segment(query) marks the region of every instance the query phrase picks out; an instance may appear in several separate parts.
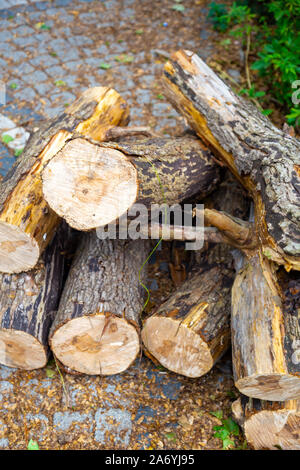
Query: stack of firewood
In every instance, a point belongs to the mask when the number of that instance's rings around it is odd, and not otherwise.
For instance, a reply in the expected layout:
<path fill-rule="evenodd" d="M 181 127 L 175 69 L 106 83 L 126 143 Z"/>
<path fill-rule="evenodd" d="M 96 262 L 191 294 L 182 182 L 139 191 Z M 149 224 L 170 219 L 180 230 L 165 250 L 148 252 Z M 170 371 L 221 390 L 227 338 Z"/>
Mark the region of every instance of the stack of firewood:
<path fill-rule="evenodd" d="M 255 448 L 300 449 L 300 144 L 289 132 L 279 130 L 253 106 L 235 95 L 198 56 L 187 51 L 178 51 L 165 66 L 163 77 L 164 95 L 186 119 L 196 134 L 174 138 L 158 137 L 145 128 L 127 128 L 129 112 L 127 104 L 115 90 L 99 87 L 88 90 L 58 118 L 45 124 L 32 135 L 22 156 L 0 185 L 0 302 L 0 363 L 29 370 L 46 365 L 50 350 L 67 371 L 103 375 L 120 373 L 128 368 L 139 354 L 142 342 L 147 354 L 173 372 L 195 378 L 207 373 L 232 344 L 234 381 L 242 396 L 233 405 L 233 414 L 244 429 L 247 440 Z M 137 202 L 150 209 L 153 204 L 181 204 L 187 201 L 204 202 L 204 248 L 194 253 L 192 266 L 184 283 L 140 325 L 145 297 L 146 270 L 144 264 L 151 249 L 148 239 L 100 239 L 95 229 L 117 221 Z M 70 269 L 66 269 L 67 260 L 75 245 L 76 249 Z M 173 225 L 171 235 L 174 240 L 181 230 Z M 186 239 L 192 240 L 196 233 L 191 226 Z M 249 213 L 253 198 L 254 214 Z M 164 236 L 160 225 L 158 237 Z"/>

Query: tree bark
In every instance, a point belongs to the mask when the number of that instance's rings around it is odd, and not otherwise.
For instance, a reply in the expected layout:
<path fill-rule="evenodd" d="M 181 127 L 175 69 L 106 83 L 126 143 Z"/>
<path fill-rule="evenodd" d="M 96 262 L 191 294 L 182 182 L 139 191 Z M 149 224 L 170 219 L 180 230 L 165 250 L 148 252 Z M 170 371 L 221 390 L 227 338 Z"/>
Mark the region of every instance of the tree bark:
<path fill-rule="evenodd" d="M 21 157 L 16 164 L 0 183 L 0 272 L 15 273 L 28 270 L 35 266 L 40 255 L 51 240 L 59 222 L 58 216 L 50 209 L 43 197 L 41 179 L 41 173 L 45 165 L 64 145 L 74 132 L 100 140 L 105 138 L 106 133 L 112 126 L 126 124 L 128 119 L 128 109 L 124 100 L 112 89 L 101 87 L 97 87 L 88 90 L 77 100 L 59 117 L 42 125 L 40 129 L 32 135 Z"/>
<path fill-rule="evenodd" d="M 142 332 L 142 339 L 148 352 L 165 367 L 180 374 L 190 377 L 199 377 L 208 372 L 228 348 L 230 340 L 231 289 L 235 273 L 231 248 L 224 244 L 210 246 L 201 252 L 195 252 L 195 263 L 185 283 L 160 306 L 154 314 L 146 319 Z M 221 208 L 231 209 L 232 213 L 241 216 L 246 216 L 248 208 L 243 192 L 237 183 L 227 178 L 211 196 L 206 204 Z"/>
<path fill-rule="evenodd" d="M 70 230 L 66 227 L 60 227 L 56 236 L 44 253 L 37 266 L 32 270 L 26 273 L 14 274 L 0 274 L 0 363 L 10 367 L 14 367 L 29 370 L 45 367 L 49 355 L 48 336 L 52 321 L 56 313 L 62 288 L 65 263 L 64 252 L 70 240 Z"/>
<path fill-rule="evenodd" d="M 83 373 L 95 375 L 110 375 L 124 371 L 130 366 L 137 356 L 140 350 L 139 329 L 140 315 L 143 308 L 144 295 L 145 291 L 140 283 L 139 274 L 141 270 L 141 283 L 145 277 L 145 268 L 140 270 L 148 254 L 148 241 L 140 240 L 99 240 L 94 231 L 83 235 L 81 243 L 78 248 L 62 295 L 57 315 L 50 332 L 50 345 L 53 352 L 60 362 L 71 369 Z"/>
<path fill-rule="evenodd" d="M 300 279 L 297 288 L 292 284 L 297 282 L 289 279 L 284 281 L 287 287 L 284 291 L 282 276 L 288 279 L 291 275 L 283 272 L 275 273 L 272 264 L 268 260 L 262 259 L 258 255 L 246 261 L 244 266 L 238 273 L 232 289 L 232 332 L 233 368 L 236 387 L 245 395 L 256 398 L 273 401 L 283 401 L 300 398 L 300 331 L 298 318 L 300 309 Z M 290 294 L 290 289 L 295 295 Z"/>
<path fill-rule="evenodd" d="M 300 450 L 300 401 L 292 400 L 285 402 L 269 402 L 242 396 L 232 404 L 232 410 L 235 419 L 243 429 L 248 444 L 255 450 L 274 450 L 278 449 L 285 450 Z"/>
<path fill-rule="evenodd" d="M 44 196 L 51 208 L 68 222 L 74 229 L 87 230 L 106 225 L 116 220 L 136 202 L 144 204 L 149 208 L 150 204 L 177 204 L 199 193 L 202 198 L 214 189 L 219 180 L 219 170 L 210 153 L 198 140 L 187 138 L 153 138 L 135 142 L 98 144 L 80 138 L 71 141 L 52 159 L 43 172 L 43 188 Z"/>
<path fill-rule="evenodd" d="M 172 55 L 171 60 L 166 64 L 164 72 L 164 93 L 177 110 L 182 113 L 201 139 L 212 149 L 214 153 L 248 189 L 254 200 L 255 208 L 255 221 L 257 240 L 261 250 L 264 255 L 289 269 L 300 270 L 300 200 L 299 196 L 300 182 L 300 144 L 298 140 L 278 129 L 250 103 L 235 95 L 227 85 L 195 54 L 189 51 L 179 51 Z"/>

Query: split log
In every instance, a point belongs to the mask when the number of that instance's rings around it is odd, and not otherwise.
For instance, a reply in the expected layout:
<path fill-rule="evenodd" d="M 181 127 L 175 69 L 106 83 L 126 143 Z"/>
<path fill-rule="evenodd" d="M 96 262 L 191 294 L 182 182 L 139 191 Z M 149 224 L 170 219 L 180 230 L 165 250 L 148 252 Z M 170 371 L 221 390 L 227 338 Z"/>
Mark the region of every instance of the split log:
<path fill-rule="evenodd" d="M 286 269 L 300 269 L 300 200 L 299 196 L 300 180 L 300 142 L 283 131 L 279 130 L 252 104 L 235 95 L 232 91 L 197 55 L 189 51 L 177 51 L 164 67 L 164 93 L 177 110 L 182 113 L 201 139 L 212 149 L 214 153 L 248 189 L 254 200 L 255 208 L 255 221 L 257 237 L 257 244 L 265 255 L 277 263 L 285 265 Z"/>
<path fill-rule="evenodd" d="M 10 367 L 15 367 L 27 370 L 37 369 L 45 366 L 49 357 L 48 337 L 50 328 L 57 309 L 63 282 L 65 259 L 63 253 L 70 240 L 69 229 L 61 227 L 58 231 L 56 236 L 44 253 L 37 266 L 32 270 L 26 273 L 14 274 L 0 274 L 0 363 Z"/>
<path fill-rule="evenodd" d="M 98 144 L 79 137 L 66 144 L 64 148 L 52 159 L 43 172 L 43 190 L 44 196 L 51 208 L 68 222 L 70 226 L 79 230 L 87 230 L 104 226 L 116 220 L 136 202 L 144 204 L 149 208 L 150 204 L 167 204 L 172 205 L 198 194 L 203 197 L 214 189 L 219 180 L 219 170 L 210 153 L 198 140 L 189 138 L 153 138 L 135 142 Z"/>
<path fill-rule="evenodd" d="M 245 265 L 237 275 L 232 290 L 232 339 L 233 367 L 235 383 L 240 392 L 248 396 L 265 400 L 276 401 L 283 401 L 300 398 L 300 332 L 299 323 L 300 301 L 300 281 L 297 289 L 292 283 L 298 284 L 296 280 L 285 280 L 288 289 L 283 289 L 283 281 L 280 276 L 289 278 L 292 273 L 288 274 L 283 271 L 276 276 L 273 269 L 272 263 L 265 259 L 260 259 L 258 255 L 246 261 Z M 289 294 L 290 289 L 296 294 L 290 304 Z M 294 274 L 299 277 L 299 273 Z"/>
<path fill-rule="evenodd" d="M 230 337 L 231 289 L 235 274 L 232 255 L 228 246 L 224 244 L 218 244 L 210 247 L 200 253 L 195 253 L 196 261 L 185 283 L 160 306 L 154 314 L 146 319 L 142 331 L 142 340 L 149 353 L 165 367 L 174 372 L 190 377 L 199 377 L 208 372 L 229 347 Z M 248 209 L 242 190 L 236 182 L 231 179 L 230 184 L 226 179 L 211 196 L 211 204 L 218 208 L 230 208 L 234 214 L 246 216 Z"/>
<path fill-rule="evenodd" d="M 274 450 L 278 449 L 285 450 L 300 450 L 300 401 L 292 400 L 285 402 L 269 402 L 242 396 L 232 404 L 232 409 L 235 420 L 239 423 L 243 430 L 248 444 L 255 450 Z"/>
<path fill-rule="evenodd" d="M 112 126 L 126 124 L 128 119 L 128 109 L 124 100 L 112 89 L 101 87 L 96 87 L 86 91 L 59 117 L 41 126 L 39 130 L 32 135 L 21 157 L 16 164 L 0 183 L 0 272 L 15 273 L 29 270 L 35 266 L 40 255 L 51 240 L 59 223 L 59 218 L 49 207 L 43 197 L 41 179 L 41 173 L 44 166 L 64 145 L 69 138 L 76 132 L 98 140 L 105 138 L 106 133 Z M 56 186 L 55 192 L 59 190 Z"/>
<path fill-rule="evenodd" d="M 80 372 L 93 375 L 109 375 L 118 373 L 127 369 L 136 358 L 140 350 L 139 325 L 145 291 L 140 283 L 139 272 L 148 254 L 148 241 L 140 240 L 102 240 L 98 239 L 95 231 L 84 235 L 76 253 L 61 299 L 57 315 L 50 332 L 50 345 L 53 352 L 60 362 L 71 369 Z M 140 273 L 142 282 L 145 275 L 145 268 Z"/>

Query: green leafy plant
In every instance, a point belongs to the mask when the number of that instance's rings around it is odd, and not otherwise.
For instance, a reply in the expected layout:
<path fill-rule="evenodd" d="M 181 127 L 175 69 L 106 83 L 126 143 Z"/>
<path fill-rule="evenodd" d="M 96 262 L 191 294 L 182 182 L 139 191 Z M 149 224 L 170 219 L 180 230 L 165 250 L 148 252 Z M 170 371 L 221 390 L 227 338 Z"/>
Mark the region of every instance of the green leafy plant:
<path fill-rule="evenodd" d="M 24 149 L 22 148 L 20 149 L 15 150 L 14 155 L 15 157 L 19 157 L 22 153 Z"/>
<path fill-rule="evenodd" d="M 229 8 L 224 4 L 210 3 L 208 17 L 215 29 L 223 33 L 228 30 L 230 35 L 240 38 L 245 49 L 245 70 L 247 85 L 247 90 L 241 90 L 261 108 L 263 114 L 267 115 L 271 113 L 270 109 L 262 110 L 262 103 L 267 99 L 279 106 L 285 114 L 289 124 L 297 125 L 299 121 L 299 109 L 298 104 L 293 103 L 292 98 L 293 91 L 292 85 L 300 76 L 300 62 L 299 58 L 300 40 L 299 30 L 300 6 L 299 0 L 257 0 L 253 1 L 247 0 L 241 0 L 233 3 Z M 264 77 L 264 83 L 268 92 L 256 90 L 251 79 L 250 70 L 255 71 L 259 76 Z M 255 58 L 250 67 L 248 63 L 250 54 Z"/>
<path fill-rule="evenodd" d="M 55 85 L 59 87 L 64 86 L 66 86 L 66 82 L 62 80 L 56 80 L 54 83 Z"/>
<path fill-rule="evenodd" d="M 30 441 L 29 441 L 27 449 L 30 450 L 40 450 L 38 444 L 38 442 L 34 440 L 30 439 Z"/>
<path fill-rule="evenodd" d="M 14 140 L 14 138 L 7 134 L 3 134 L 1 139 L 4 144 L 8 144 Z"/>
<path fill-rule="evenodd" d="M 112 66 L 110 64 L 106 63 L 101 63 L 99 66 L 100 69 L 107 70 L 111 68 Z"/>
<path fill-rule="evenodd" d="M 126 54 L 122 54 L 122 55 L 115 57 L 115 61 L 122 63 L 132 63 L 134 61 L 134 57 L 130 55 Z"/>
<path fill-rule="evenodd" d="M 223 423 L 220 425 L 212 427 L 215 432 L 214 437 L 218 438 L 222 440 L 223 448 L 225 450 L 235 447 L 234 437 L 238 437 L 240 432 L 239 427 L 236 422 L 231 419 L 233 418 L 223 418 L 223 411 L 222 410 L 213 412 L 210 413 Z"/>
<path fill-rule="evenodd" d="M 13 82 L 13 83 L 10 84 L 9 87 L 14 90 L 15 89 L 19 86 L 17 84 Z"/>
<path fill-rule="evenodd" d="M 35 26 L 37 29 L 44 30 L 50 30 L 51 28 L 51 27 L 47 25 L 43 22 L 38 22 L 40 23 L 36 23 Z"/>
<path fill-rule="evenodd" d="M 177 437 L 175 433 L 173 432 L 168 432 L 170 433 L 166 433 L 165 436 L 166 437 L 168 441 L 172 442 L 176 442 Z"/>

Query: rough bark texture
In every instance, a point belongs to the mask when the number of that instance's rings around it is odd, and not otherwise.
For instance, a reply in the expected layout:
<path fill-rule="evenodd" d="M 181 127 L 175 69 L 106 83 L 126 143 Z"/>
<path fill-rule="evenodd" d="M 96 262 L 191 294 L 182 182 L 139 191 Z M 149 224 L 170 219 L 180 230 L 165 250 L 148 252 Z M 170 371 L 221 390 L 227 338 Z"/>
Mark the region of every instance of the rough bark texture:
<path fill-rule="evenodd" d="M 52 351 L 61 362 L 71 369 L 82 373 L 108 375 L 118 373 L 129 367 L 136 357 L 140 349 L 139 332 L 139 318 L 142 311 L 145 291 L 142 287 L 139 280 L 139 271 L 147 257 L 149 245 L 147 240 L 101 240 L 97 238 L 96 231 L 83 235 L 81 243 L 78 248 L 62 295 L 57 315 L 50 333 L 50 343 Z M 145 278 L 145 267 L 141 272 L 141 279 Z"/>
<path fill-rule="evenodd" d="M 43 189 L 45 198 L 53 210 L 66 219 L 72 227 L 82 230 L 86 230 L 108 224 L 118 218 L 135 202 L 144 204 L 148 207 L 152 204 L 175 204 L 198 194 L 203 197 L 214 189 L 219 180 L 219 170 L 210 153 L 198 140 L 189 138 L 151 138 L 135 142 L 97 144 L 81 139 L 76 139 L 68 143 L 50 162 L 43 173 Z M 53 188 L 60 188 L 56 193 Z"/>
<path fill-rule="evenodd" d="M 232 404 L 232 410 L 235 419 L 243 429 L 248 444 L 255 450 L 274 450 L 278 449 L 287 450 L 300 450 L 300 402 L 296 400 L 292 400 L 285 402 L 269 402 L 242 396 Z"/>
<path fill-rule="evenodd" d="M 63 254 L 70 238 L 70 229 L 61 226 L 56 236 L 43 255 L 38 264 L 34 269 L 26 273 L 14 274 L 0 274 L 0 363 L 10 367 L 15 367 L 28 370 L 40 368 L 46 365 L 49 351 L 48 344 L 48 334 L 57 309 L 63 282 L 65 259 Z"/>
<path fill-rule="evenodd" d="M 274 401 L 282 401 L 300 398 L 300 358 L 299 347 L 300 343 L 299 310 L 300 301 L 299 296 L 300 289 L 292 285 L 291 289 L 295 294 L 295 298 L 289 298 L 288 294 L 283 292 L 280 276 L 272 268 L 272 263 L 262 259 L 258 255 L 246 261 L 245 265 L 237 275 L 232 290 L 232 330 L 233 364 L 235 384 L 242 393 L 251 397 Z"/>
<path fill-rule="evenodd" d="M 287 269 L 300 269 L 300 199 L 299 195 L 300 185 L 300 144 L 298 140 L 278 129 L 251 104 L 236 96 L 224 82 L 195 54 L 189 51 L 179 51 L 172 55 L 171 60 L 166 64 L 164 74 L 164 93 L 177 110 L 182 113 L 200 137 L 228 167 L 250 192 L 255 202 L 255 219 L 257 234 L 263 253 L 278 263 L 285 265 Z"/>
<path fill-rule="evenodd" d="M 229 346 L 230 340 L 231 289 L 235 274 L 232 255 L 228 246 L 221 244 L 208 247 L 207 251 L 195 252 L 195 263 L 192 270 L 184 284 L 162 304 L 154 314 L 146 320 L 142 332 L 142 338 L 146 348 L 162 365 L 175 372 L 191 377 L 198 377 L 208 372 Z M 248 211 L 248 205 L 241 188 L 232 178 L 227 178 L 205 203 L 218 208 L 231 209 L 233 214 L 245 217 Z"/>
<path fill-rule="evenodd" d="M 59 221 L 57 215 L 48 206 L 42 195 L 41 173 L 44 166 L 63 146 L 74 132 L 100 140 L 105 137 L 107 130 L 115 125 L 126 124 L 128 119 L 128 109 L 124 101 L 117 92 L 108 88 L 99 87 L 88 90 L 59 117 L 42 125 L 40 129 L 32 135 L 21 157 L 16 164 L 0 183 L 0 272 L 18 272 L 25 271 L 34 267 L 40 255 L 51 240 Z"/>

